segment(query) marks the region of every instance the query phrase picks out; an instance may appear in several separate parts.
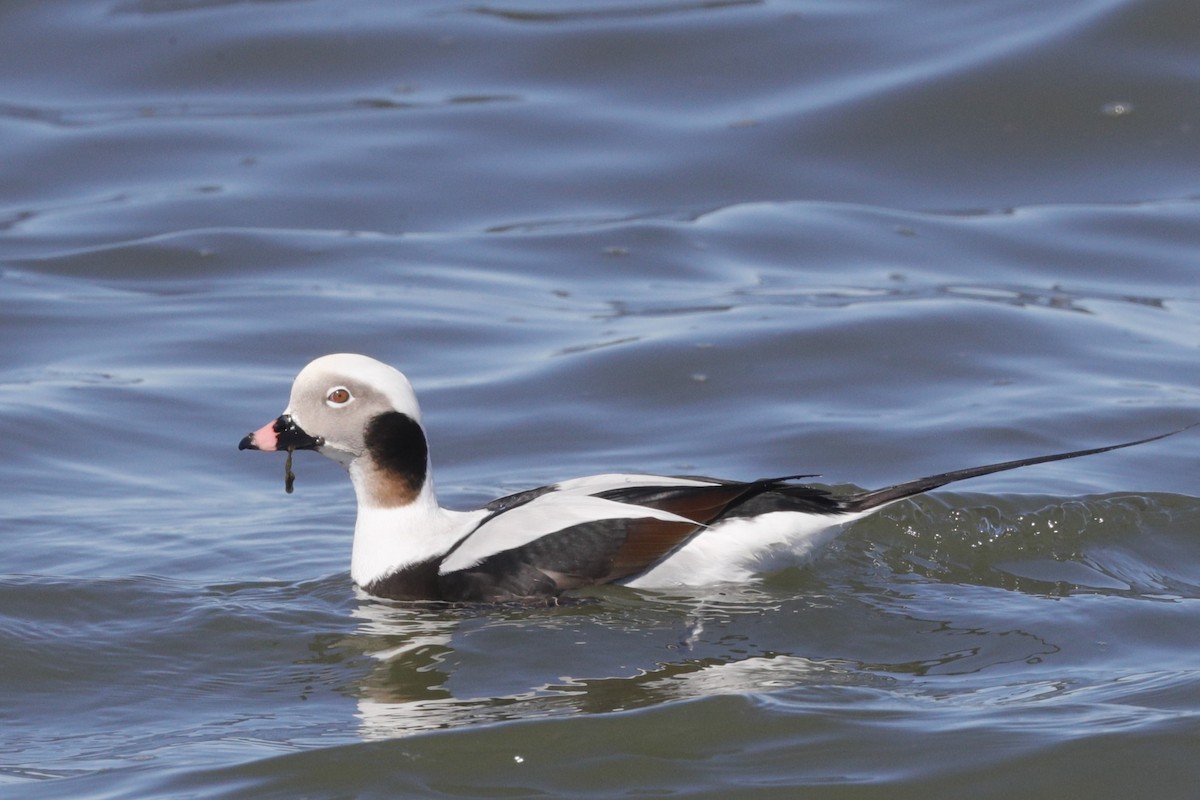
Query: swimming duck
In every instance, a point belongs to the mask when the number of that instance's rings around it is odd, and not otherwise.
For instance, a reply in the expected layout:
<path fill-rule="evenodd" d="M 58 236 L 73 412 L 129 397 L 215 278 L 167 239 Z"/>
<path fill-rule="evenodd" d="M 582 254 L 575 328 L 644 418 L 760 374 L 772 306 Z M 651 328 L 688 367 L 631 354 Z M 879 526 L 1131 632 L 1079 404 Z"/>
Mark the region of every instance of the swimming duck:
<path fill-rule="evenodd" d="M 840 494 L 798 481 L 813 475 L 795 475 L 749 481 L 734 481 L 703 477 L 614 473 L 569 479 L 502 497 L 475 511 L 453 511 L 439 505 L 432 478 L 428 444 L 416 395 L 406 375 L 380 361 L 358 354 L 332 354 L 312 360 L 295 378 L 287 408 L 279 417 L 241 439 L 239 450 L 287 451 L 314 450 L 348 469 L 358 506 L 351 561 L 351 580 L 369 594 L 390 599 L 489 603 L 554 598 L 565 591 L 608 582 L 649 589 L 748 581 L 784 556 L 794 563 L 834 537 L 847 525 L 898 501 L 954 482 L 1024 466 L 1090 455 L 1161 439 L 1170 433 L 1118 444 L 951 471 L 872 490 Z"/>

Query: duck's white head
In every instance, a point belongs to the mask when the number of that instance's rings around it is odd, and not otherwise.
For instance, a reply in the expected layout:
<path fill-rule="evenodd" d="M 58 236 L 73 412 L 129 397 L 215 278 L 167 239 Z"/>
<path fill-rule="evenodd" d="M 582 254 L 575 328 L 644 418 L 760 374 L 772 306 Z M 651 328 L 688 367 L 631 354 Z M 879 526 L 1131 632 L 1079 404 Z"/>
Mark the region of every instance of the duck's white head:
<path fill-rule="evenodd" d="M 303 368 L 294 381 L 288 406 L 280 417 L 244 438 L 239 449 L 278 450 L 312 449 L 345 466 L 350 472 L 361 501 L 373 506 L 394 506 L 412 503 L 429 481 L 428 445 L 421 423 L 420 408 L 410 382 L 400 371 L 369 357 L 355 354 L 334 354 L 318 358 Z"/>

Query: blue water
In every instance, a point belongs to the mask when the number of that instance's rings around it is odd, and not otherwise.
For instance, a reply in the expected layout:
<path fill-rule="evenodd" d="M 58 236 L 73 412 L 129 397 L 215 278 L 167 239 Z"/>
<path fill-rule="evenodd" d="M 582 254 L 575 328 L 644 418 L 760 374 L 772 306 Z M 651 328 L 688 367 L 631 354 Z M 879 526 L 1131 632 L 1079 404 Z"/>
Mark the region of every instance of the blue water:
<path fill-rule="evenodd" d="M 1194 796 L 1200 740 L 1200 499 L 1196 429 L 1142 447 L 973 480 L 891 508 L 855 526 L 811 563 L 748 584 L 660 594 L 607 587 L 559 609 L 443 609 L 379 602 L 354 593 L 348 574 L 354 495 L 338 466 L 299 452 L 295 494 L 284 494 L 282 459 L 236 451 L 238 439 L 282 411 L 294 372 L 323 352 L 362 351 L 404 369 L 420 393 L 442 501 L 462 509 L 522 488 L 593 472 L 629 470 L 744 478 L 811 471 L 830 484 L 875 487 L 954 468 L 1150 436 L 1200 421 L 1199 18 L 1191 2 L 526 2 L 522 3 L 144 2 L 4 4 L 0 13 L 0 487 L 0 794 L 7 798 L 588 796 L 947 798 Z"/>

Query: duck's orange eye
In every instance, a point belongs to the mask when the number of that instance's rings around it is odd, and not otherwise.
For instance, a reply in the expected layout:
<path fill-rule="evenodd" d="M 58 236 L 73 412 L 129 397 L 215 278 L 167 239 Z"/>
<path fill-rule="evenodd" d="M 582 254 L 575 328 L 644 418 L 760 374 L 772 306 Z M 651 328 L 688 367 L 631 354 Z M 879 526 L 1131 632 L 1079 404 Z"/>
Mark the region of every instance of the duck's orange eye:
<path fill-rule="evenodd" d="M 330 392 L 327 398 L 327 402 L 334 405 L 343 405 L 351 400 L 352 396 L 346 388 L 342 387 L 337 387 Z"/>

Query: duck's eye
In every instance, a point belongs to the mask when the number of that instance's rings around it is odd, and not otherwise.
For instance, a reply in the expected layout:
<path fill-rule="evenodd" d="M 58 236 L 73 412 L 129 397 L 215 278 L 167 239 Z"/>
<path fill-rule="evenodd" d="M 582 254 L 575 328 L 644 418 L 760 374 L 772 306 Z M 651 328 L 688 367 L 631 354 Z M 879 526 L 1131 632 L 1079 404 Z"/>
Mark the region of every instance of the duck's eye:
<path fill-rule="evenodd" d="M 333 406 L 338 406 L 346 404 L 354 398 L 346 387 L 336 387 L 330 391 L 326 400 L 327 404 Z"/>

